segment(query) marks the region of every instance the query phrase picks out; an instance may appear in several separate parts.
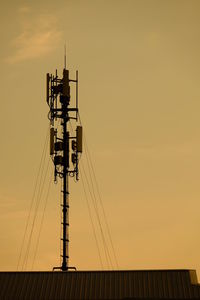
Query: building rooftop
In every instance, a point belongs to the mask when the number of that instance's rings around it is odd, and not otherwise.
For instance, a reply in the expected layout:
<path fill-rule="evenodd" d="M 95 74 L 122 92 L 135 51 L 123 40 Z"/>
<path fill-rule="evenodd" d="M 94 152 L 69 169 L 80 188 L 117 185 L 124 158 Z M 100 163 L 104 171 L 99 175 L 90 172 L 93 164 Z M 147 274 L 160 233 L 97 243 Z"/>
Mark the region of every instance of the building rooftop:
<path fill-rule="evenodd" d="M 0 272 L 0 299 L 35 299 L 39 300 L 52 299 L 104 299 L 158 299 L 200 299 L 200 286 L 198 283 L 195 270 L 137 270 L 135 271 L 129 270 L 123 271 L 81 271 L 59 272 Z"/>

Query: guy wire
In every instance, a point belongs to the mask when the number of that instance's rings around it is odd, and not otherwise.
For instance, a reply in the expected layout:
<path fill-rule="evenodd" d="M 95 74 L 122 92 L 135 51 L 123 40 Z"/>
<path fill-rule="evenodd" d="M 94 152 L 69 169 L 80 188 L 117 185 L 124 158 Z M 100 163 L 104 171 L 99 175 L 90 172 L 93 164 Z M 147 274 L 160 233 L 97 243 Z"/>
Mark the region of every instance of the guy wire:
<path fill-rule="evenodd" d="M 110 242 L 114 256 L 115 264 L 116 262 L 117 269 L 119 269 L 118 261 L 117 258 L 116 253 L 112 239 L 112 238 L 108 222 L 103 203 L 99 188 L 96 176 L 93 165 L 89 149 L 87 143 L 85 135 L 84 136 L 84 141 L 86 152 L 87 153 L 88 153 L 89 162 L 92 170 L 93 176 L 95 182 L 96 188 L 100 202 L 103 214 L 104 217 L 107 230 Z M 78 113 L 79 121 L 82 126 L 82 124 L 80 114 L 81 113 Z M 87 154 L 86 157 L 87 159 Z"/>
<path fill-rule="evenodd" d="M 86 175 L 85 169 L 84 166 L 83 161 L 81 162 L 82 164 L 82 168 L 86 181 L 88 187 L 89 193 L 91 197 L 93 204 L 96 215 L 100 230 L 103 243 L 104 250 L 105 254 L 105 256 L 107 263 L 109 269 L 109 264 L 111 263 L 111 267 L 112 267 L 112 263 L 113 262 L 109 262 L 109 257 L 107 253 L 108 250 L 107 249 L 106 241 L 105 240 L 103 231 L 99 215 L 98 210 L 96 206 L 94 197 L 91 191 L 88 179 Z"/>
<path fill-rule="evenodd" d="M 39 176 L 43 162 L 44 156 L 46 149 L 48 138 L 49 130 L 49 126 L 48 126 L 45 140 L 44 144 L 40 161 L 39 168 L 37 174 L 32 196 L 30 206 L 28 215 L 25 228 L 24 233 L 20 250 L 20 252 L 17 265 L 17 270 L 18 270 L 22 255 L 22 253 L 25 241 L 26 236 L 31 214 L 34 201 L 35 196 L 38 183 L 39 177 Z"/>
<path fill-rule="evenodd" d="M 29 254 L 31 246 L 32 237 L 34 229 L 35 221 L 37 216 L 37 212 L 39 207 L 40 202 L 44 187 L 44 185 L 46 178 L 49 166 L 50 158 L 48 159 L 48 163 L 45 174 L 44 175 L 43 182 L 42 179 L 44 168 L 43 166 L 43 168 L 40 182 L 38 191 L 38 195 L 36 200 L 36 204 L 34 214 L 31 230 L 28 241 L 28 244 L 25 256 L 24 262 L 22 268 L 23 271 L 24 267 L 26 268 L 28 261 Z"/>
<path fill-rule="evenodd" d="M 87 206 L 89 214 L 90 220 L 92 227 L 93 233 L 95 240 L 96 246 L 98 251 L 98 255 L 99 257 L 100 263 L 102 270 L 104 269 L 103 266 L 102 259 L 99 246 L 97 237 L 95 228 L 94 223 L 92 217 L 91 209 L 90 206 L 87 195 L 85 186 L 82 174 L 81 167 L 80 169 L 80 173 L 82 180 L 81 180 L 85 196 Z"/>
<path fill-rule="evenodd" d="M 38 249 L 41 233 L 44 220 L 45 213 L 46 209 L 49 196 L 50 189 L 52 180 L 53 178 L 53 173 L 50 177 L 50 180 L 48 185 L 47 192 L 46 196 L 45 201 L 43 212 L 40 225 L 39 230 L 38 238 L 37 238 L 35 251 L 34 254 L 32 265 L 32 269 L 31 267 L 32 271 L 34 266 L 36 256 L 38 251 Z"/>
<path fill-rule="evenodd" d="M 101 195 L 100 193 L 98 184 L 94 169 L 91 158 L 87 143 L 85 138 L 84 138 L 86 153 L 86 157 L 89 158 L 89 162 L 93 175 L 94 181 L 96 186 L 97 194 L 98 192 L 98 197 L 100 201 L 100 203 L 102 210 L 105 221 L 106 226 L 110 242 L 114 256 L 115 264 L 116 262 L 117 269 L 119 269 L 118 261 L 117 259 L 116 252 L 114 248 L 114 246 L 111 235 L 108 223 L 107 218 L 104 207 Z M 87 155 L 88 153 L 88 157 Z"/>

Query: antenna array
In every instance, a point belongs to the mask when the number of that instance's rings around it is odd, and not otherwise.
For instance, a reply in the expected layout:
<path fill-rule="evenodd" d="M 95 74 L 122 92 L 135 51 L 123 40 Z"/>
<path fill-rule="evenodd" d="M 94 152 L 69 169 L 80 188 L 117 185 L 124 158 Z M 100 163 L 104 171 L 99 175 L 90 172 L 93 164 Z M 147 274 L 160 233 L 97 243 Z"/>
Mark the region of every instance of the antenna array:
<path fill-rule="evenodd" d="M 71 137 L 68 127 L 68 122 L 72 119 L 78 122 L 78 71 L 76 71 L 76 80 L 69 79 L 69 70 L 67 70 L 65 65 L 63 72 L 63 77 L 59 78 L 56 71 L 55 75 L 47 73 L 47 91 L 46 100 L 50 110 L 48 116 L 50 123 L 50 153 L 54 166 L 54 179 L 55 183 L 59 177 L 62 181 L 62 191 L 63 195 L 62 210 L 62 265 L 59 267 L 54 267 L 54 269 L 60 269 L 63 271 L 67 271 L 70 269 L 75 269 L 75 267 L 69 267 L 69 177 L 73 177 L 78 180 L 79 171 L 78 167 L 80 154 L 82 153 L 82 126 L 76 126 L 75 135 Z M 70 84 L 75 82 L 76 88 L 75 107 L 70 107 Z M 56 128 L 56 125 L 60 119 L 60 128 Z"/>

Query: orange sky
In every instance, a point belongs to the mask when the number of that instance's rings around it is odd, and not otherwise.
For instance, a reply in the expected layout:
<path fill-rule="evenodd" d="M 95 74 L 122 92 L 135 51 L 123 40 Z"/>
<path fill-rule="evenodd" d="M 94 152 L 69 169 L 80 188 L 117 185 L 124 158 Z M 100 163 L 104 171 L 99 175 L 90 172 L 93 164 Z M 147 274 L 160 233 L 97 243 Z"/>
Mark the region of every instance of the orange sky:
<path fill-rule="evenodd" d="M 1 67 L 1 131 L 0 214 L 0 270 L 15 270 L 17 263 L 25 226 L 48 124 L 47 116 L 48 110 L 45 100 L 45 74 L 58 68 L 60 74 L 63 66 L 63 44 L 67 43 L 68 65 L 72 75 L 78 68 L 80 81 L 79 96 L 81 117 L 109 223 L 120 269 L 194 268 L 200 271 L 199 257 L 200 241 L 199 231 L 200 225 L 199 213 L 200 209 L 200 141 L 199 137 L 200 125 L 200 90 L 199 85 L 200 71 L 200 2 L 191 0 L 156 0 L 117 0 L 53 1 L 14 1 L 1 4 L 1 47 L 0 51 Z M 76 184 L 72 181 L 70 195 L 70 264 L 80 269 L 99 269 L 100 266 L 81 181 Z M 53 181 L 47 207 L 34 269 L 50 270 L 54 266 L 59 265 L 59 243 L 60 227 L 59 186 L 54 186 Z M 33 238 L 28 269 L 30 268 L 45 198 L 42 198 Z M 86 158 L 83 153 L 82 162 L 86 165 Z M 107 268 L 101 247 L 105 270 Z M 53 169 L 52 165 L 48 175 L 49 179 Z"/>

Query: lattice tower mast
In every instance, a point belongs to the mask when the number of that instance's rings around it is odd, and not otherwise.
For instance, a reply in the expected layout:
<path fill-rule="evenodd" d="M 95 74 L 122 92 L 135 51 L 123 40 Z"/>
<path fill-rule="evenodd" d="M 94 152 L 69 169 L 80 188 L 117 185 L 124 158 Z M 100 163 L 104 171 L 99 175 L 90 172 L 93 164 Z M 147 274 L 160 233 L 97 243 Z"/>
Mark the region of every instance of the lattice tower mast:
<path fill-rule="evenodd" d="M 75 269 L 75 267 L 70 267 L 69 264 L 69 177 L 74 177 L 77 182 L 79 175 L 78 165 L 79 159 L 82 152 L 82 126 L 76 126 L 75 134 L 71 137 L 68 127 L 69 120 L 74 120 L 77 125 L 78 119 L 78 71 L 76 71 L 76 80 L 69 79 L 69 70 L 66 69 L 66 61 L 65 64 L 62 78 L 59 78 L 56 70 L 55 75 L 47 73 L 47 93 L 46 97 L 47 103 L 50 109 L 48 116 L 50 123 L 50 153 L 54 166 L 54 182 L 56 182 L 59 177 L 62 181 L 62 239 L 62 265 L 58 267 L 54 267 L 54 269 L 60 269 L 63 271 L 67 271 L 70 269 Z M 74 82 L 76 86 L 75 101 L 75 107 L 71 107 L 70 84 Z"/>

